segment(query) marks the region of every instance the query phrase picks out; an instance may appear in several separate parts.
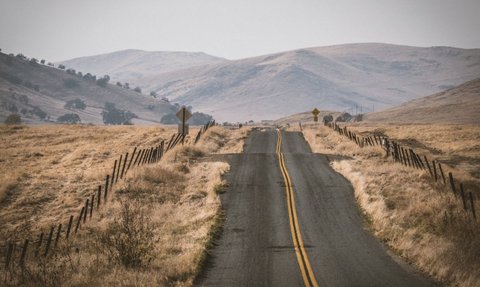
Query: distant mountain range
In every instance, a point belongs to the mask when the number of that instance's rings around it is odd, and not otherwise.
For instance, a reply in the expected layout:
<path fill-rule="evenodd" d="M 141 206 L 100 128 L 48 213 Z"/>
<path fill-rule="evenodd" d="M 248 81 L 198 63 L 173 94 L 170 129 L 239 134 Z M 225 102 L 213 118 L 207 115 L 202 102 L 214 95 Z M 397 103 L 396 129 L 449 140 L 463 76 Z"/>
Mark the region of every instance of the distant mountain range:
<path fill-rule="evenodd" d="M 179 109 L 167 102 L 112 84 L 99 82 L 95 80 L 86 78 L 85 74 L 80 75 L 71 71 L 67 71 L 41 64 L 31 59 L 0 53 L 0 122 L 2 123 L 9 114 L 15 113 L 20 114 L 24 123 L 36 123 L 55 122 L 61 115 L 74 113 L 78 115 L 83 123 L 103 124 L 102 112 L 106 102 L 114 103 L 117 110 L 128 110 L 139 117 L 132 120 L 134 124 L 146 124 L 159 123 L 163 115 L 174 113 Z M 78 99 L 86 104 L 85 109 L 65 108 L 66 102 Z"/>
<path fill-rule="evenodd" d="M 183 53 L 149 52 L 130 50 L 90 57 L 85 57 L 63 62 L 66 66 L 99 74 L 109 74 L 114 81 L 128 82 L 132 85 L 139 85 L 144 91 L 154 91 L 173 102 L 193 106 L 200 111 L 211 114 L 219 121 L 238 121 L 274 119 L 311 109 L 317 107 L 323 110 L 334 110 L 355 113 L 376 111 L 396 106 L 413 99 L 443 91 L 470 80 L 477 78 L 480 74 L 480 49 L 463 49 L 448 47 L 437 47 L 423 48 L 373 43 L 371 44 L 352 44 L 303 49 L 232 61 L 219 58 L 200 53 Z"/>
<path fill-rule="evenodd" d="M 101 76 L 107 74 L 111 77 L 113 81 L 127 82 L 133 85 L 140 83 L 143 78 L 193 67 L 219 63 L 226 61 L 225 59 L 216 57 L 200 52 L 151 52 L 140 50 L 130 49 L 110 53 L 86 57 L 81 57 L 57 63 L 76 69 L 77 71 L 88 72 Z M 142 86 L 146 91 L 148 86 Z"/>

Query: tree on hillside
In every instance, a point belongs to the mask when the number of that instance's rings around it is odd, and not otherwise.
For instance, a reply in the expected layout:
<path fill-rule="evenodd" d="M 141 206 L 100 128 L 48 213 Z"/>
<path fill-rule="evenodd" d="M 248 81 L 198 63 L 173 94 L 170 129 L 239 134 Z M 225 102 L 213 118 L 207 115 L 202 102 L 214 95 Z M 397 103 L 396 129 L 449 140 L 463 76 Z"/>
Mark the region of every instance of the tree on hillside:
<path fill-rule="evenodd" d="M 45 112 L 38 107 L 33 107 L 33 110 L 31 112 L 32 114 L 37 116 L 38 117 L 43 120 L 43 118 L 44 120 L 47 116 L 46 112 Z"/>
<path fill-rule="evenodd" d="M 107 75 L 104 75 L 104 76 L 96 81 L 97 83 L 97 85 L 104 87 L 106 86 L 110 79 L 111 78 Z"/>
<path fill-rule="evenodd" d="M 198 112 L 194 112 L 188 122 L 192 125 L 203 125 L 207 123 L 212 120 L 213 120 L 213 117 L 210 115 Z"/>
<path fill-rule="evenodd" d="M 160 122 L 164 124 L 176 124 L 180 123 L 179 119 L 177 118 L 175 114 L 166 114 L 168 115 L 164 115 L 161 119 Z"/>
<path fill-rule="evenodd" d="M 117 86 L 122 87 L 123 86 L 121 82 L 117 81 L 116 84 Z"/>
<path fill-rule="evenodd" d="M 134 91 L 138 93 L 141 93 L 142 91 L 140 87 L 138 86 L 136 87 L 135 87 Z"/>
<path fill-rule="evenodd" d="M 158 95 L 157 94 L 155 91 L 151 91 L 150 94 L 151 97 L 156 98 L 157 98 Z"/>
<path fill-rule="evenodd" d="M 85 102 L 80 99 L 76 98 L 76 99 L 68 101 L 66 103 L 64 106 L 65 108 L 70 109 L 76 109 L 83 110 L 87 107 L 86 106 Z"/>
<path fill-rule="evenodd" d="M 130 89 L 129 83 L 125 82 L 127 83 L 124 83 L 124 88 L 126 89 Z"/>
<path fill-rule="evenodd" d="M 72 113 L 68 113 L 70 114 L 65 114 L 57 118 L 57 122 L 62 123 L 72 124 L 76 124 L 80 122 L 81 122 L 81 120 L 78 114 Z"/>
<path fill-rule="evenodd" d="M 38 60 L 35 58 L 31 58 L 30 60 L 30 64 L 34 65 L 38 64 Z"/>
<path fill-rule="evenodd" d="M 21 124 L 21 116 L 17 114 L 10 114 L 5 120 L 5 124 L 10 125 L 16 125 Z"/>
<path fill-rule="evenodd" d="M 118 109 L 116 108 L 114 103 L 108 102 L 106 102 L 104 108 L 104 109 L 101 114 L 102 114 L 103 121 L 105 124 L 122 125 L 128 125 L 132 124 L 131 121 L 133 118 L 137 118 L 139 117 L 135 114 L 127 110 Z"/>
<path fill-rule="evenodd" d="M 64 70 L 66 68 L 65 65 L 61 64 L 59 66 L 58 64 L 58 68 L 62 70 Z"/>
<path fill-rule="evenodd" d="M 26 57 L 21 53 L 19 53 L 15 56 L 19 59 L 22 60 L 26 60 Z"/>

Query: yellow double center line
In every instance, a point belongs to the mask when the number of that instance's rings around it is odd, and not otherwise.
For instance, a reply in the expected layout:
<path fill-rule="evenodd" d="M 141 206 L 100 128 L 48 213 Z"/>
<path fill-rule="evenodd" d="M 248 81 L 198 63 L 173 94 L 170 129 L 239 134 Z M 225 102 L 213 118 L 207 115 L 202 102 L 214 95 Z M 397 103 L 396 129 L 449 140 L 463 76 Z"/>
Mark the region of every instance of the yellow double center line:
<path fill-rule="evenodd" d="M 277 130 L 277 135 L 276 154 L 278 155 L 279 163 L 285 183 L 285 188 L 287 200 L 289 218 L 291 233 L 296 255 L 303 279 L 306 286 L 311 287 L 318 287 L 318 284 L 312 270 L 307 254 L 305 250 L 300 231 L 300 227 L 298 223 L 292 184 L 286 166 L 283 153 L 281 151 L 282 138 L 280 130 Z"/>

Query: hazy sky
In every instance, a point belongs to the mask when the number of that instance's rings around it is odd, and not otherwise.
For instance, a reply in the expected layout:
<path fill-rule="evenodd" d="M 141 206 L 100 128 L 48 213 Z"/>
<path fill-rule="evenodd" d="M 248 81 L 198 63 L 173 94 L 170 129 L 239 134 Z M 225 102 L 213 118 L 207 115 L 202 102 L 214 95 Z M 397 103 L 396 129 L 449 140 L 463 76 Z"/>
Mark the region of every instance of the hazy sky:
<path fill-rule="evenodd" d="M 4 52 L 23 53 L 28 57 L 44 58 L 49 61 L 55 61 L 131 48 L 161 51 L 200 51 L 230 59 L 236 59 L 300 48 L 358 42 L 380 42 L 418 46 L 452 46 L 466 48 L 480 48 L 480 0 L 276 0 L 133 0 L 129 1 L 115 0 L 0 0 L 0 47 Z"/>

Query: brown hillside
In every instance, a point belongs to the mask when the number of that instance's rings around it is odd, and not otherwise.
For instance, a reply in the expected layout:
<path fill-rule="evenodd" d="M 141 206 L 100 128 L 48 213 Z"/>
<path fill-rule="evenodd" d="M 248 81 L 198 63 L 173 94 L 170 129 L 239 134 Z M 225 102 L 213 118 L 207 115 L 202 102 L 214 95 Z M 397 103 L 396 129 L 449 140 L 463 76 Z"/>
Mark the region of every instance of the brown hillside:
<path fill-rule="evenodd" d="M 174 106 L 166 102 L 115 85 L 109 84 L 103 87 L 99 85 L 93 80 L 88 80 L 77 74 L 73 75 L 62 70 L 37 63 L 0 53 L 0 121 L 3 122 L 8 114 L 16 111 L 21 115 L 24 122 L 29 123 L 38 123 L 44 121 L 54 121 L 60 116 L 67 113 L 78 113 L 83 123 L 103 124 L 101 113 L 102 109 L 106 102 L 114 102 L 117 108 L 128 110 L 140 117 L 132 122 L 137 123 L 146 123 L 159 122 L 162 116 L 177 111 Z M 84 110 L 71 110 L 63 108 L 66 102 L 78 98 L 85 102 L 88 107 Z M 48 115 L 44 119 L 26 112 L 38 107 Z M 104 75 L 97 75 L 98 79 Z M 81 71 L 86 73 L 89 71 Z"/>
<path fill-rule="evenodd" d="M 480 124 L 480 78 L 477 79 L 467 82 L 449 90 L 429 96 L 413 100 L 394 108 L 379 112 L 366 114 L 364 120 L 370 122 L 410 123 L 429 123 Z"/>

